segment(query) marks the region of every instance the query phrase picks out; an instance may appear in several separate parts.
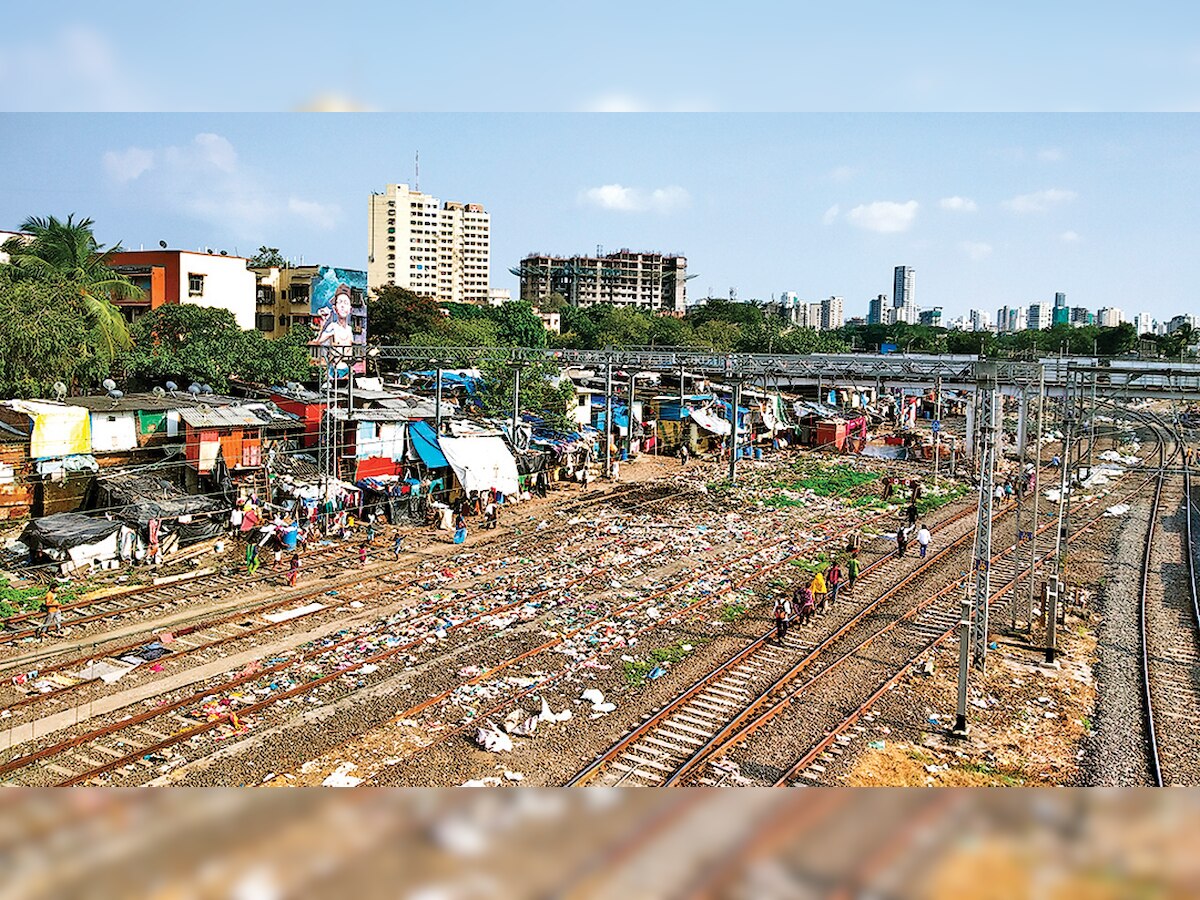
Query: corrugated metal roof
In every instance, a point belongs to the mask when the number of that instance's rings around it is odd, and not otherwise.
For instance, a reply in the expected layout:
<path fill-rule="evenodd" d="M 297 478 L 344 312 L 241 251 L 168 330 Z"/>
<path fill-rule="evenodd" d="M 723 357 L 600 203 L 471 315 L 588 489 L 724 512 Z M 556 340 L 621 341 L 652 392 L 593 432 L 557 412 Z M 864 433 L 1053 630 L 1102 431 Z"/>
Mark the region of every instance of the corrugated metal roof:
<path fill-rule="evenodd" d="M 195 428 L 210 427 L 232 427 L 245 426 L 262 427 L 265 423 L 251 411 L 240 407 L 211 407 L 184 409 L 180 409 L 180 417 L 189 425 Z"/>
<path fill-rule="evenodd" d="M 168 396 L 160 397 L 152 393 L 136 393 L 126 395 L 116 401 L 105 395 L 97 395 L 68 398 L 64 401 L 67 405 L 83 407 L 95 412 L 107 412 L 114 411 L 127 412 L 150 411 L 164 411 L 194 406 L 195 402 L 191 396 L 183 393 L 176 397 Z"/>

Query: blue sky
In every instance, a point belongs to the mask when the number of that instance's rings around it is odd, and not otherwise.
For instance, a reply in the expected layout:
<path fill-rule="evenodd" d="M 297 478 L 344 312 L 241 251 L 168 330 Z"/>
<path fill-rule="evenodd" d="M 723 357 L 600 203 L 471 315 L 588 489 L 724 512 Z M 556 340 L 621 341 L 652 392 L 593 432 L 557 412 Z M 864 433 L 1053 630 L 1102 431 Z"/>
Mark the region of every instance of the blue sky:
<path fill-rule="evenodd" d="M 1065 290 L 1072 305 L 1121 307 L 1127 314 L 1196 312 L 1200 121 L 1189 115 L 654 114 L 601 116 L 577 114 L 406 114 L 325 116 L 294 114 L 0 115 L 1 229 L 14 229 L 27 214 L 88 215 L 96 220 L 101 241 L 189 248 L 208 246 L 247 254 L 263 243 L 310 262 L 365 268 L 367 195 L 390 182 L 412 181 L 414 152 L 421 153 L 421 188 L 441 199 L 482 203 L 492 215 L 492 284 L 516 289 L 507 268 L 531 250 L 568 254 L 628 248 L 682 252 L 689 257 L 690 297 L 713 294 L 765 298 L 790 289 L 813 301 L 832 294 L 845 296 L 847 315 L 864 314 L 869 297 L 890 292 L 893 266 L 914 265 L 918 304 L 943 306 L 947 315 L 1043 300 Z"/>
<path fill-rule="evenodd" d="M 1200 12 L 1194 3 L 1153 0 L 1014 0 L 984 5 L 947 0 L 848 0 L 844 3 L 676 0 L 608 0 L 602 5 L 543 0 L 508 3 L 456 0 L 437 3 L 287 0 L 214 0 L 188 5 L 129 0 L 104 5 L 64 0 L 54 3 L 7 3 L 0 35 L 0 110 L 280 111 L 324 102 L 393 111 L 572 111 L 597 109 L 735 111 L 1195 110 L 1200 104 Z"/>

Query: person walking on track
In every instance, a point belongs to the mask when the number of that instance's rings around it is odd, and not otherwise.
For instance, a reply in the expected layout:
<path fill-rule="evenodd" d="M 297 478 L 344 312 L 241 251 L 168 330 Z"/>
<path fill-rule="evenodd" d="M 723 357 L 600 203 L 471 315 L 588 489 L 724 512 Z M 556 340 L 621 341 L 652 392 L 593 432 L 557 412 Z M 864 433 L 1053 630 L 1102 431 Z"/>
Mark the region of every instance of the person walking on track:
<path fill-rule="evenodd" d="M 853 592 L 855 583 L 860 573 L 860 563 L 858 557 L 858 552 L 856 548 L 851 555 L 847 565 L 848 583 L 848 591 Z"/>
<path fill-rule="evenodd" d="M 829 606 L 836 604 L 838 592 L 842 581 L 842 574 L 840 564 L 834 559 L 828 568 L 825 577 L 826 582 L 829 594 Z"/>
<path fill-rule="evenodd" d="M 790 618 L 791 618 L 793 611 L 791 600 L 785 595 L 776 597 L 774 604 L 773 613 L 776 629 L 776 638 L 777 642 L 782 643 L 786 635 Z"/>
<path fill-rule="evenodd" d="M 287 579 L 289 587 L 295 587 L 297 583 L 300 567 L 300 560 L 298 555 L 293 555 L 289 566 L 289 570 L 287 575 Z"/>
<path fill-rule="evenodd" d="M 925 558 L 931 541 L 931 533 L 926 524 L 922 523 L 918 531 L 916 536 L 919 547 L 919 552 L 920 558 Z"/>
<path fill-rule="evenodd" d="M 43 602 L 43 607 L 46 613 L 46 617 L 43 623 L 35 628 L 35 636 L 40 639 L 46 631 L 58 631 L 62 628 L 61 615 L 61 605 L 52 586 L 47 589 Z"/>
<path fill-rule="evenodd" d="M 813 576 L 810 587 L 814 596 L 815 603 L 819 605 L 821 611 L 825 611 L 828 607 L 828 599 L 827 586 L 824 575 L 819 568 Z"/>

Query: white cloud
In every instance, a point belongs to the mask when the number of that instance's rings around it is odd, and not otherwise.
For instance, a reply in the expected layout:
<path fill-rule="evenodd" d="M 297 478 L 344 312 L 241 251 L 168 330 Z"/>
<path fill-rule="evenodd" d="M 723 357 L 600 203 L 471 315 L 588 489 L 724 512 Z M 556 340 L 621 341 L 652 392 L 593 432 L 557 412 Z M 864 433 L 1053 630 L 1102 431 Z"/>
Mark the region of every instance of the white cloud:
<path fill-rule="evenodd" d="M 917 201 L 911 200 L 904 203 L 888 201 L 878 201 L 868 204 L 860 205 L 847 212 L 847 219 L 857 227 L 880 233 L 895 233 L 907 231 L 914 222 L 919 206 Z"/>
<path fill-rule="evenodd" d="M 964 241 L 959 244 L 960 249 L 973 261 L 983 260 L 992 254 L 993 250 L 993 246 L 985 242 Z"/>
<path fill-rule="evenodd" d="M 1066 243 L 1075 243 L 1082 240 L 1081 236 L 1076 232 L 1072 230 L 1067 230 L 1059 235 L 1060 240 Z"/>
<path fill-rule="evenodd" d="M 1066 157 L 1064 151 L 1059 148 L 1044 148 L 1038 152 L 1038 159 L 1047 162 L 1057 162 L 1062 160 Z"/>
<path fill-rule="evenodd" d="M 146 108 L 150 102 L 144 93 L 144 84 L 125 68 L 129 54 L 110 37 L 88 23 L 65 24 L 55 33 L 32 36 L 11 28 L 0 41 L 0 85 L 20 84 L 22 89 L 7 91 L 5 98 L 5 108 L 11 111 L 113 111 Z"/>
<path fill-rule="evenodd" d="M 835 168 L 830 172 L 829 178 L 836 182 L 844 182 L 849 180 L 856 174 L 856 170 L 849 166 L 843 165 Z"/>
<path fill-rule="evenodd" d="M 296 217 L 306 221 L 315 226 L 324 229 L 330 228 L 336 221 L 340 213 L 339 208 L 335 205 L 303 200 L 293 196 L 288 199 L 288 211 Z"/>
<path fill-rule="evenodd" d="M 1006 208 L 1016 213 L 1045 212 L 1051 208 L 1074 200 L 1077 196 L 1076 192 L 1062 189 L 1055 188 L 1017 196 L 1010 200 L 1004 201 L 1002 205 Z"/>
<path fill-rule="evenodd" d="M 952 196 L 939 200 L 939 207 L 944 210 L 959 212 L 975 212 L 977 209 L 977 203 L 972 199 L 959 196 Z"/>
<path fill-rule="evenodd" d="M 300 196 L 284 194 L 272 186 L 269 173 L 256 172 L 243 164 L 231 142 L 223 136 L 211 133 L 200 133 L 190 143 L 153 148 L 133 147 L 122 150 L 111 150 L 103 154 L 103 165 L 115 187 L 127 194 L 131 202 L 205 222 L 214 229 L 213 243 L 223 240 L 262 240 L 264 231 L 291 219 L 322 229 L 333 227 L 340 217 L 340 207 L 320 203 Z"/>
<path fill-rule="evenodd" d="M 653 212 L 661 214 L 669 214 L 685 207 L 690 203 L 690 195 L 684 188 L 677 186 L 669 186 L 648 190 L 624 186 L 620 184 L 609 184 L 580 191 L 579 202 L 583 205 L 591 206 L 604 210 L 622 212 Z"/>
<path fill-rule="evenodd" d="M 827 209 L 822 218 L 823 223 L 826 225 L 832 224 L 837 218 L 840 213 L 840 206 L 836 204 Z"/>
<path fill-rule="evenodd" d="M 136 147 L 131 147 L 124 151 L 107 151 L 103 157 L 103 165 L 106 171 L 112 178 L 121 183 L 125 183 L 136 179 L 155 165 L 155 157 L 152 151 Z"/>

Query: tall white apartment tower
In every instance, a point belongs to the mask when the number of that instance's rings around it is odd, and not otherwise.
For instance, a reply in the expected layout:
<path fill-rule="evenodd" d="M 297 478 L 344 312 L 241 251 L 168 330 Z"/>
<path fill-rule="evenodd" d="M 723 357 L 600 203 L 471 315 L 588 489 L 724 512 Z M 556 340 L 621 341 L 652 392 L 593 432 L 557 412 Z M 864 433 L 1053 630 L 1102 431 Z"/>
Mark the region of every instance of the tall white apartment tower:
<path fill-rule="evenodd" d="M 842 297 L 832 296 L 820 302 L 820 330 L 834 330 L 843 327 L 844 321 L 844 301 Z"/>
<path fill-rule="evenodd" d="M 908 266 L 896 266 L 894 270 L 893 307 L 898 309 L 907 305 L 915 306 L 915 269 Z"/>
<path fill-rule="evenodd" d="M 490 273 L 490 216 L 481 205 L 452 202 L 442 203 L 435 197 L 410 189 L 407 184 L 388 184 L 385 192 L 371 194 L 369 200 L 368 288 L 373 291 L 390 283 L 438 300 L 486 305 L 488 301 Z"/>

